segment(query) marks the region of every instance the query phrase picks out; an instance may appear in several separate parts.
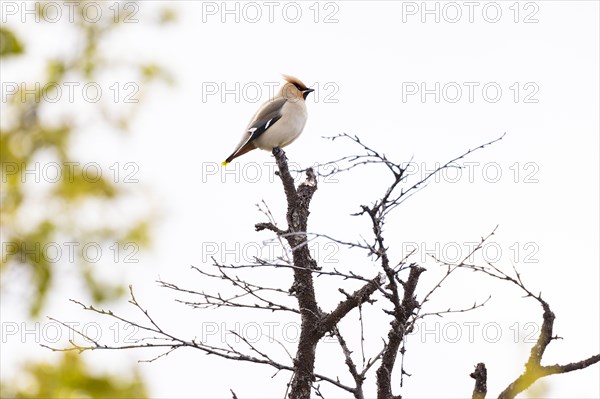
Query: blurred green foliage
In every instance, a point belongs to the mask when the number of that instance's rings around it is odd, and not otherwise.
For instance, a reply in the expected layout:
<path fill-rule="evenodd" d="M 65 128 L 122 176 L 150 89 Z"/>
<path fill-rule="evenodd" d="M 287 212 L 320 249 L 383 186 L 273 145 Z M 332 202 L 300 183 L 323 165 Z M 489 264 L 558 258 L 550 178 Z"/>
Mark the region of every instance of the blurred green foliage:
<path fill-rule="evenodd" d="M 154 82 L 171 83 L 171 78 L 163 68 L 152 62 L 125 63 L 110 57 L 111 41 L 120 40 L 119 31 L 131 27 L 123 23 L 143 6 L 133 1 L 119 2 L 75 2 L 74 20 L 63 19 L 57 23 L 47 23 L 44 13 L 52 8 L 42 1 L 35 4 L 40 22 L 34 27 L 45 31 L 42 36 L 20 35 L 18 27 L 3 23 L 0 29 L 0 56 L 3 67 L 10 66 L 20 71 L 37 59 L 28 53 L 28 40 L 42 40 L 54 36 L 57 50 L 49 59 L 43 60 L 43 76 L 18 76 L 17 91 L 3 99 L 0 138 L 1 187 L 0 192 L 0 232 L 2 244 L 2 258 L 0 264 L 2 295 L 7 295 L 6 286 L 17 286 L 24 290 L 9 290 L 28 310 L 30 318 L 36 319 L 42 314 L 57 280 L 65 277 L 66 272 L 80 280 L 94 304 L 120 297 L 125 291 L 119 278 L 102 279 L 98 270 L 115 267 L 113 256 L 104 256 L 99 263 L 92 263 L 76 249 L 73 261 L 65 254 L 58 260 L 50 258 L 45 246 L 51 243 L 101 244 L 104 249 L 118 242 L 121 249 L 129 242 L 140 248 L 149 245 L 153 213 L 145 209 L 131 217 L 119 207 L 131 201 L 148 202 L 141 184 L 127 185 L 109 173 L 104 173 L 97 179 L 85 179 L 81 165 L 97 160 L 87 159 L 76 151 L 74 142 L 86 133 L 101 126 L 102 134 L 118 136 L 125 132 Z M 139 375 L 128 378 L 112 374 L 98 375 L 89 372 L 79 355 L 71 353 L 57 354 L 58 364 L 24 361 L 24 368 L 10 374 L 18 377 L 0 382 L 0 398 L 147 398 L 148 394 Z M 62 101 L 60 110 L 51 100 L 52 87 L 74 82 L 83 85 L 110 77 L 113 71 L 125 72 L 136 85 L 136 100 L 131 104 L 99 102 L 83 108 Z M 67 166 L 59 177 L 50 183 L 25 172 L 50 163 Z M 143 29 L 149 29 L 175 20 L 175 11 L 162 8 Z M 100 20 L 92 22 L 83 17 L 82 10 L 88 3 L 105 7 Z M 66 55 L 58 50 L 66 39 L 74 43 Z M 103 137 L 94 136 L 85 144 L 92 149 Z"/>
<path fill-rule="evenodd" d="M 63 354 L 61 360 L 58 364 L 42 363 L 27 363 L 24 367 L 18 381 L 13 381 L 7 384 L 3 383 L 0 386 L 0 398 L 28 398 L 32 399 L 45 398 L 148 398 L 143 382 L 138 374 L 134 374 L 132 379 L 112 374 L 96 375 L 89 372 L 81 357 L 77 354 L 70 352 Z"/>
<path fill-rule="evenodd" d="M 2 165 L 2 189 L 0 193 L 0 232 L 2 236 L 2 257 L 0 265 L 3 286 L 15 283 L 11 276 L 25 277 L 29 292 L 22 298 L 32 317 L 38 317 L 56 280 L 59 262 L 68 263 L 69 273 L 79 274 L 93 301 L 99 303 L 116 298 L 124 292 L 119 283 L 102 281 L 94 270 L 101 263 L 91 264 L 79 249 L 89 242 L 109 248 L 116 243 L 121 246 L 133 243 L 137 250 L 150 243 L 151 214 L 129 218 L 109 218 L 110 211 L 119 205 L 146 195 L 138 185 L 125 185 L 106 170 L 98 179 L 87 178 L 81 166 L 96 160 L 81 160 L 71 147 L 75 137 L 99 125 L 88 121 L 101 121 L 107 134 L 119 134 L 127 129 L 151 84 L 157 81 L 172 82 L 167 72 L 154 63 L 121 63 L 99 49 L 110 49 L 109 43 L 140 8 L 136 2 L 100 2 L 105 9 L 100 20 L 91 22 L 82 12 L 87 2 L 76 2 L 73 20 L 64 19 L 77 43 L 69 54 L 46 60 L 44 79 L 14 82 L 16 90 L 3 105 L 3 122 L 0 131 L 0 158 Z M 91 111 L 83 111 L 66 103 L 60 116 L 56 118 L 56 104 L 50 101 L 52 88 L 74 81 L 80 84 L 95 83 L 117 69 L 135 77 L 136 101 L 130 104 L 110 102 L 94 104 Z M 10 62 L 16 65 L 28 63 L 27 46 L 7 24 L 0 29 L 0 44 L 2 63 Z M 76 242 L 75 260 L 70 262 L 65 254 L 57 262 L 49 257 L 48 243 Z M 39 175 L 40 165 L 59 164 L 62 173 L 58 180 L 48 184 L 28 171 L 37 170 Z M 158 26 L 175 19 L 175 14 L 171 9 L 159 11 L 149 24 Z M 45 14 L 54 7 L 45 7 L 43 2 L 35 2 L 40 24 L 44 26 Z M 48 35 L 56 34 L 56 24 L 47 23 Z M 112 262 L 113 256 L 104 256 L 100 262 Z M 82 112 L 93 113 L 83 123 Z"/>
<path fill-rule="evenodd" d="M 21 43 L 11 31 L 3 27 L 0 27 L 0 57 L 7 57 L 17 55 L 23 53 L 23 46 Z"/>

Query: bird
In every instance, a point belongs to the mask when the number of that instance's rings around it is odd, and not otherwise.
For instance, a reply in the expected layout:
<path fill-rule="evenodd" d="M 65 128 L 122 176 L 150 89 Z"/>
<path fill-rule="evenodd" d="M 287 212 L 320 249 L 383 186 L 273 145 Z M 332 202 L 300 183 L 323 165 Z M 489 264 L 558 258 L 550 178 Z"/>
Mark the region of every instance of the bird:
<path fill-rule="evenodd" d="M 261 106 L 252 118 L 242 136 L 241 140 L 233 152 L 221 165 L 226 166 L 234 159 L 248 152 L 257 148 L 264 150 L 271 151 L 275 148 L 281 148 L 290 144 L 299 137 L 303 130 L 307 120 L 307 110 L 305 102 L 306 98 L 314 89 L 309 88 L 297 78 L 289 75 L 282 75 L 286 82 L 280 89 L 276 95 Z"/>

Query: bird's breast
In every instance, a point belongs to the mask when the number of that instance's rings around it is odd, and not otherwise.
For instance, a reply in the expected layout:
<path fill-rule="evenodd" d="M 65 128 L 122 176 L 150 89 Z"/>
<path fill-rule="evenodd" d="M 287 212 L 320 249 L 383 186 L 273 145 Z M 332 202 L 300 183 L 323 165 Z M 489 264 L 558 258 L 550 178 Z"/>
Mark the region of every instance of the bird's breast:
<path fill-rule="evenodd" d="M 294 141 L 302 132 L 307 120 L 307 111 L 304 101 L 289 101 L 282 107 L 282 117 L 255 140 L 255 145 L 261 149 L 270 151 L 276 147 L 285 147 Z"/>

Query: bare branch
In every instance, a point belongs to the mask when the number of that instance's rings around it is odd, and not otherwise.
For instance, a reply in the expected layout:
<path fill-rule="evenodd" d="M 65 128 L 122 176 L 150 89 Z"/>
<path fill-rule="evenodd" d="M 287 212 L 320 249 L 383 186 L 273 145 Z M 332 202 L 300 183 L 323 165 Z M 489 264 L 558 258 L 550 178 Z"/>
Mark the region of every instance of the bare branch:
<path fill-rule="evenodd" d="M 344 355 L 345 361 L 349 371 L 355 382 L 356 387 L 353 393 L 355 398 L 356 399 L 364 399 L 364 393 L 362 387 L 366 376 L 359 374 L 355 364 L 351 356 L 351 352 L 348 347 L 346 342 L 339 331 L 338 327 L 334 327 L 333 333 L 336 337 Z"/>
<path fill-rule="evenodd" d="M 235 276 L 231 276 L 224 271 L 223 268 L 219 268 L 220 275 L 214 275 L 192 266 L 193 269 L 206 276 L 225 280 L 231 283 L 235 288 L 239 289 L 242 293 L 231 296 L 223 297 L 220 293 L 213 294 L 182 288 L 172 283 L 169 283 L 162 280 L 157 281 L 161 287 L 167 288 L 179 292 L 199 296 L 201 300 L 195 301 L 188 301 L 176 299 L 176 301 L 198 309 L 226 307 L 241 308 L 275 311 L 286 311 L 296 313 L 300 312 L 296 309 L 276 302 L 263 296 L 262 293 L 281 294 L 287 297 L 290 296 L 288 292 L 278 288 L 271 288 L 260 285 L 250 283 Z M 255 300 L 258 302 L 246 303 L 240 301 L 242 299 Z"/>
<path fill-rule="evenodd" d="M 236 265 L 218 265 L 219 268 L 224 269 L 249 269 L 265 267 L 271 268 L 277 268 L 298 270 L 302 270 L 320 276 L 325 276 L 340 277 L 344 279 L 353 279 L 366 282 L 369 282 L 370 280 L 352 272 L 345 273 L 341 272 L 336 269 L 332 271 L 326 271 L 315 269 L 307 270 L 303 267 L 299 266 L 284 264 L 271 263 L 260 259 L 256 259 L 257 263 L 256 264 Z"/>
<path fill-rule="evenodd" d="M 525 285 L 520 274 L 513 264 L 514 277 L 504 272 L 492 263 L 487 262 L 487 267 L 472 265 L 463 263 L 458 266 L 480 272 L 499 280 L 509 282 L 517 286 L 527 295 L 524 296 L 533 298 L 540 304 L 543 310 L 543 322 L 536 344 L 532 347 L 529 358 L 525 366 L 524 372 L 519 376 L 499 395 L 498 399 L 513 399 L 516 395 L 525 390 L 536 381 L 541 378 L 552 374 L 563 373 L 581 369 L 596 363 L 600 360 L 600 355 L 594 355 L 585 360 L 567 364 L 567 365 L 542 366 L 541 363 L 544 353 L 549 344 L 556 338 L 553 334 L 553 324 L 555 319 L 555 315 L 551 310 L 549 305 L 541 296 L 541 294 L 533 294 Z"/>
<path fill-rule="evenodd" d="M 255 229 L 256 231 L 269 230 L 276 233 L 278 236 L 286 234 L 285 233 L 285 231 L 280 229 L 270 222 L 266 223 L 262 222 L 264 223 L 259 223 L 255 224 Z"/>
<path fill-rule="evenodd" d="M 418 281 L 421 274 L 426 269 L 414 266 L 410 270 L 410 274 L 404 286 L 404 293 L 402 303 L 397 306 L 394 310 L 394 317 L 388 335 L 388 341 L 383 353 L 380 366 L 376 372 L 377 378 L 377 396 L 379 399 L 390 398 L 395 398 L 392 393 L 392 384 L 391 379 L 398 351 L 406 335 L 410 317 L 412 316 L 419 305 L 415 298 L 415 292 Z"/>
<path fill-rule="evenodd" d="M 472 399 L 485 399 L 487 392 L 487 370 L 484 363 L 478 363 L 476 367 L 474 372 L 470 374 L 471 378 L 475 379 L 475 385 L 472 396 Z"/>
<path fill-rule="evenodd" d="M 321 322 L 321 329 L 325 332 L 331 331 L 347 313 L 361 304 L 367 301 L 370 297 L 384 281 L 384 275 L 379 274 L 363 287 L 356 291 L 343 301 L 339 303 L 337 307 L 330 313 L 322 317 Z"/>
<path fill-rule="evenodd" d="M 532 384 L 539 379 L 548 375 L 564 373 L 585 368 L 600 361 L 600 354 L 592 356 L 584 360 L 564 365 L 542 366 L 541 361 L 546 348 L 553 339 L 553 326 L 555 315 L 550 309 L 549 305 L 538 296 L 534 296 L 542 305 L 544 310 L 543 315 L 543 322 L 538 340 L 531 350 L 530 356 L 525 366 L 525 371 L 518 377 L 499 395 L 498 399 L 514 399 L 516 395 L 525 390 Z"/>

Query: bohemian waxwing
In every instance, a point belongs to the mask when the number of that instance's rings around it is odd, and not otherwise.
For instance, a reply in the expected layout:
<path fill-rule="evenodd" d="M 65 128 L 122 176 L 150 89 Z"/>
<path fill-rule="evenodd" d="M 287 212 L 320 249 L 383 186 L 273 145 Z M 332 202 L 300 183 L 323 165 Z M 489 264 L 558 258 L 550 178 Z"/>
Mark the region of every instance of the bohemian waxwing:
<path fill-rule="evenodd" d="M 262 105 L 253 117 L 244 132 L 241 140 L 234 151 L 221 165 L 226 165 L 236 158 L 256 148 L 271 151 L 277 147 L 285 147 L 294 141 L 302 132 L 307 120 L 307 112 L 305 100 L 314 89 L 307 88 L 305 84 L 295 77 L 283 75 L 286 82 L 274 97 Z"/>

